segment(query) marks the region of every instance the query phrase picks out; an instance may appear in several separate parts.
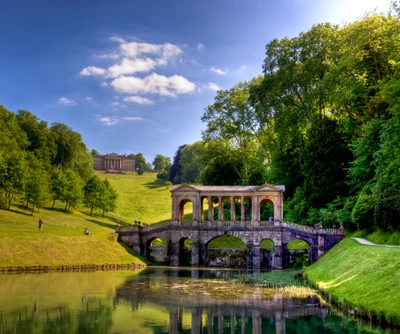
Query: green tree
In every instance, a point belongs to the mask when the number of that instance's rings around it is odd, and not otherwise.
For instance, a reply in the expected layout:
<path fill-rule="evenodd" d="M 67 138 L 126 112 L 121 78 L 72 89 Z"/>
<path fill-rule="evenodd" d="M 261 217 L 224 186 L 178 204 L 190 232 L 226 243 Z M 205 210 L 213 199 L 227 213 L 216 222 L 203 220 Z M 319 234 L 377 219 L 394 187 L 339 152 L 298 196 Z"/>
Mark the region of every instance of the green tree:
<path fill-rule="evenodd" d="M 185 145 L 179 146 L 174 157 L 173 162 L 173 163 L 170 170 L 169 181 L 171 181 L 173 185 L 174 184 L 181 184 L 182 172 L 181 160 L 182 150 L 185 148 L 186 144 Z"/>
<path fill-rule="evenodd" d="M 35 207 L 39 208 L 44 205 L 45 201 L 49 198 L 49 191 L 48 174 L 40 162 L 32 153 L 28 155 L 28 160 L 26 174 L 26 180 L 24 184 L 24 191 L 23 195 L 26 202 L 26 206 L 28 207 L 29 203 L 32 204 L 32 210 L 31 214 L 33 215 L 34 209 Z"/>
<path fill-rule="evenodd" d="M 68 169 L 64 171 L 64 185 L 62 193 L 60 200 L 65 203 L 65 207 L 64 211 L 71 207 L 76 207 L 81 201 L 83 196 L 82 191 L 82 183 L 81 179 L 77 173 L 72 170 Z"/>
<path fill-rule="evenodd" d="M 205 164 L 203 160 L 204 142 L 198 141 L 190 145 L 185 146 L 182 152 L 181 158 L 182 174 L 182 183 L 199 183 L 201 179 L 201 171 L 205 168 Z"/>
<path fill-rule="evenodd" d="M 171 159 L 160 154 L 157 154 L 153 161 L 152 165 L 153 165 L 155 171 L 165 171 L 169 169 L 171 165 Z"/>
<path fill-rule="evenodd" d="M 102 214 L 103 218 L 106 212 L 115 212 L 115 211 L 117 207 L 117 201 L 118 195 L 115 189 L 111 186 L 110 182 L 106 179 L 104 180 L 103 181 L 103 192 L 101 196 L 100 210 L 101 209 L 102 210 Z"/>
<path fill-rule="evenodd" d="M 95 175 L 88 179 L 83 189 L 84 196 L 83 200 L 83 204 L 90 209 L 90 215 L 92 215 L 93 209 L 97 209 L 106 208 L 102 206 L 102 197 L 105 191 L 105 184 Z"/>
<path fill-rule="evenodd" d="M 135 166 L 137 170 L 145 170 L 146 168 L 146 160 L 143 155 L 142 153 L 139 153 L 135 155 Z"/>
<path fill-rule="evenodd" d="M 99 153 L 96 149 L 92 149 L 90 153 L 93 157 L 99 155 Z"/>

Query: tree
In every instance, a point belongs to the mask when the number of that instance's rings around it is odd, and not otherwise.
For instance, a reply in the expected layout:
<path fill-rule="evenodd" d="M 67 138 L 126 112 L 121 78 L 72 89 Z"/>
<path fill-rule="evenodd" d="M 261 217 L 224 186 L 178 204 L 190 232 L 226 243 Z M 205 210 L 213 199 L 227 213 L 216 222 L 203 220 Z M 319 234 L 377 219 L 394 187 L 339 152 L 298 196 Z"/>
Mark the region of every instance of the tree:
<path fill-rule="evenodd" d="M 135 166 L 137 170 L 145 170 L 146 168 L 146 160 L 143 155 L 142 153 L 139 153 L 135 155 Z"/>
<path fill-rule="evenodd" d="M 90 153 L 93 157 L 99 155 L 99 153 L 96 149 L 92 149 Z"/>
<path fill-rule="evenodd" d="M 170 172 L 169 181 L 170 181 L 174 184 L 179 184 L 181 183 L 182 171 L 182 167 L 180 162 L 182 153 L 182 150 L 185 148 L 186 144 L 185 145 L 179 146 L 174 157 L 173 163 L 171 167 Z"/>
<path fill-rule="evenodd" d="M 203 157 L 204 145 L 202 141 L 198 141 L 190 145 L 187 145 L 182 151 L 181 161 L 182 171 L 182 182 L 187 183 L 199 183 L 201 179 L 201 173 L 205 167 L 205 162 L 204 164 Z"/>
<path fill-rule="evenodd" d="M 65 207 L 64 212 L 70 207 L 75 207 L 79 204 L 83 197 L 82 190 L 82 182 L 78 174 L 72 170 L 68 169 L 64 171 L 64 185 L 62 193 L 60 200 L 65 203 Z"/>
<path fill-rule="evenodd" d="M 170 158 L 164 156 L 160 154 L 157 154 L 153 161 L 152 165 L 153 165 L 155 171 L 165 171 L 169 169 L 171 165 L 171 163 Z"/>
<path fill-rule="evenodd" d="M 32 215 L 35 207 L 40 208 L 45 202 L 49 197 L 49 193 L 48 174 L 39 161 L 32 153 L 28 155 L 28 159 L 26 175 L 26 180 L 24 186 L 24 196 L 26 203 L 27 208 L 30 202 L 32 205 Z"/>
<path fill-rule="evenodd" d="M 83 186 L 83 191 L 84 195 L 83 202 L 86 207 L 90 208 L 90 215 L 92 215 L 93 209 L 105 208 L 105 206 L 102 206 L 102 197 L 105 191 L 105 184 L 95 175 L 88 179 L 84 187 Z"/>
<path fill-rule="evenodd" d="M 55 157 L 53 160 L 53 165 L 60 166 L 64 169 L 72 168 L 82 179 L 88 179 L 93 173 L 93 158 L 82 141 L 82 135 L 73 131 L 63 123 L 53 123 L 50 130 L 54 135 L 57 146 L 57 152 Z"/>
<path fill-rule="evenodd" d="M 100 208 L 102 211 L 102 218 L 106 212 L 113 212 L 116 210 L 117 206 L 117 201 L 118 195 L 115 189 L 111 186 L 110 182 L 106 179 L 104 179 L 103 182 L 103 194 L 101 195 L 101 199 Z"/>

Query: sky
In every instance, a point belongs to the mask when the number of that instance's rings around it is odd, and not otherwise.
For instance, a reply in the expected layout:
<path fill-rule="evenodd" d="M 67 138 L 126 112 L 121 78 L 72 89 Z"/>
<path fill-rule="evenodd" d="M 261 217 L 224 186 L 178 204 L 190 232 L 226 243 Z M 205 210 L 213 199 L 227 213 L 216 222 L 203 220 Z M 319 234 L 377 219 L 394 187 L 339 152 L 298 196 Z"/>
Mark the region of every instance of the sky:
<path fill-rule="evenodd" d="M 266 44 L 275 38 L 293 37 L 319 23 L 326 22 L 341 24 L 354 21 L 370 10 L 387 13 L 391 0 L 165 0 L 95 0 L 61 0 L 41 1 L 0 0 L 1 15 L 0 24 L 0 104 L 11 111 L 27 110 L 48 123 L 61 122 L 80 133 L 89 150 L 96 149 L 100 154 L 115 153 L 119 154 L 142 153 L 149 163 L 158 154 L 173 158 L 178 146 L 200 140 L 205 125 L 201 120 L 205 107 L 212 104 L 218 89 L 228 89 L 237 83 L 261 74 Z"/>

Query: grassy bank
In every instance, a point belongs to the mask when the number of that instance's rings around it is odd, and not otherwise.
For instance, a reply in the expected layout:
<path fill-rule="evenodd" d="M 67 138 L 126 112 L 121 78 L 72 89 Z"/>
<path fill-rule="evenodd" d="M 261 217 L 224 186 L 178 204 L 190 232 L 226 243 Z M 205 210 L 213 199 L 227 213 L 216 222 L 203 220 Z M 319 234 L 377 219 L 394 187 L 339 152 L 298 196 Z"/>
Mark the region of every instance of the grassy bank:
<path fill-rule="evenodd" d="M 346 232 L 346 236 L 351 237 L 360 237 L 377 244 L 396 245 L 400 245 L 400 231 L 392 232 L 387 232 L 379 230 L 372 233 L 368 233 L 364 231 L 348 232 Z"/>
<path fill-rule="evenodd" d="M 311 282 L 332 295 L 340 301 L 361 309 L 373 311 L 376 315 L 384 313 L 386 317 L 397 322 L 400 321 L 400 249 L 368 246 L 362 245 L 351 239 L 346 238 L 323 256 L 320 260 L 305 270 L 305 274 Z"/>

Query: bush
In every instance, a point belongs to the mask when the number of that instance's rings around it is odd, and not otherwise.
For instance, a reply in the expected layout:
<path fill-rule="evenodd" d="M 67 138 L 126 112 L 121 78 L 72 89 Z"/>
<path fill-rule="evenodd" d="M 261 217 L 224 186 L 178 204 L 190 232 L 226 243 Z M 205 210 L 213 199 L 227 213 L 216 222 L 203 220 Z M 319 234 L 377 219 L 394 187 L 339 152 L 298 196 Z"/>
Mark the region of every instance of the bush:
<path fill-rule="evenodd" d="M 160 179 L 167 180 L 169 176 L 167 171 L 163 171 L 157 174 L 157 178 Z"/>
<path fill-rule="evenodd" d="M 138 169 L 137 172 L 138 175 L 143 175 L 144 171 L 143 169 Z"/>

